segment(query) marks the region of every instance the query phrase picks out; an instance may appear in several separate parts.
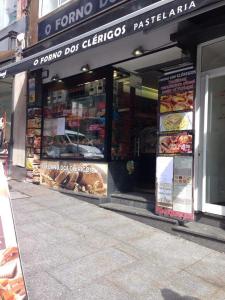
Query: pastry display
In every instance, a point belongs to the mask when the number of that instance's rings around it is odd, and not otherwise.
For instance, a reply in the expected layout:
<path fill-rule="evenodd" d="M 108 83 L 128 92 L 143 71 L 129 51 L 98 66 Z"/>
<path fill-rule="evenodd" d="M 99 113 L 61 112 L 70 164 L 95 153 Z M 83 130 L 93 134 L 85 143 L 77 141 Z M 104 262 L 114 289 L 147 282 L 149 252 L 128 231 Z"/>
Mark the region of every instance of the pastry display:
<path fill-rule="evenodd" d="M 160 98 L 160 113 L 175 111 L 190 110 L 194 109 L 193 108 L 194 99 L 194 95 L 193 91 L 187 91 L 189 92 L 179 93 L 178 93 L 174 95 L 162 95 Z"/>
<path fill-rule="evenodd" d="M 192 135 L 187 135 L 178 135 L 164 136 L 160 137 L 159 146 L 159 152 L 162 154 L 178 154 L 182 153 L 182 154 L 186 153 L 187 154 L 191 154 L 192 152 Z"/>
<path fill-rule="evenodd" d="M 19 257 L 19 252 L 17 247 L 10 247 L 5 249 L 0 252 L 0 300 L 20 300 L 27 299 L 25 287 L 20 266 Z"/>
<path fill-rule="evenodd" d="M 91 194 L 102 195 L 100 196 L 106 195 L 106 190 L 105 175 L 103 171 L 91 165 L 83 164 L 77 164 L 74 171 L 55 170 L 41 169 L 41 183 L 42 183 L 54 188 L 64 188 L 76 192 L 82 192 Z"/>

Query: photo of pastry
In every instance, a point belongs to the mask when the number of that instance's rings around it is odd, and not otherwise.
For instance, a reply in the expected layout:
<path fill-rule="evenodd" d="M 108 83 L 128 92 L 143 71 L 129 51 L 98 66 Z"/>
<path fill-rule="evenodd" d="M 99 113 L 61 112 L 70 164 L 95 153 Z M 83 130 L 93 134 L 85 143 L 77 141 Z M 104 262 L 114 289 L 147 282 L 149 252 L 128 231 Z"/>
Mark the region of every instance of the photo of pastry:
<path fill-rule="evenodd" d="M 175 111 L 192 110 L 194 105 L 194 93 L 193 91 L 190 91 L 186 92 L 180 93 L 165 95 L 161 95 L 160 100 L 160 113 L 170 112 Z"/>
<path fill-rule="evenodd" d="M 17 247 L 10 247 L 0 251 L 0 299 L 9 300 L 23 300 L 27 299 L 26 291 L 21 269 L 19 257 L 19 251 Z"/>
<path fill-rule="evenodd" d="M 159 153 L 162 154 L 191 154 L 192 152 L 192 142 L 193 138 L 192 135 L 188 134 L 181 134 L 181 135 L 161 136 L 159 142 Z"/>
<path fill-rule="evenodd" d="M 107 192 L 107 173 L 106 166 L 98 164 L 71 164 L 66 165 L 62 165 L 57 168 L 48 169 L 41 167 L 40 174 L 41 172 L 41 183 L 54 188 L 61 188 L 66 189 L 71 191 L 84 193 L 93 194 L 101 196 L 106 196 Z"/>
<path fill-rule="evenodd" d="M 192 124 L 193 116 L 192 112 L 187 112 L 189 113 L 174 113 L 167 115 L 161 115 L 160 120 L 160 131 L 171 131 L 188 130 L 192 130 Z"/>

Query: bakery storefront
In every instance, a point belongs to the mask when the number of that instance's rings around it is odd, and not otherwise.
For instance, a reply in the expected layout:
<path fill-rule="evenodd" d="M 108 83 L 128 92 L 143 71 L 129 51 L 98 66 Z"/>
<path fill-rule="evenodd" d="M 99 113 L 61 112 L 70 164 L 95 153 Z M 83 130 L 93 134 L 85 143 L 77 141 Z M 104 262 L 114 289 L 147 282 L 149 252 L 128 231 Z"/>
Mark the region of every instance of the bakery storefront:
<path fill-rule="evenodd" d="M 58 190 L 83 196 L 103 202 L 109 201 L 111 194 L 149 195 L 152 200 L 152 208 L 157 214 L 190 220 L 194 219 L 194 210 L 204 210 L 199 194 L 200 163 L 198 157 L 196 162 L 196 139 L 200 140 L 201 132 L 198 108 L 195 103 L 196 91 L 200 94 L 200 85 L 196 78 L 196 67 L 202 59 L 196 61 L 196 44 L 187 45 L 179 36 L 182 25 L 189 24 L 192 20 L 198 20 L 200 14 L 207 13 L 222 1 L 179 1 L 151 1 L 151 4 L 140 1 L 123 1 L 103 14 L 111 13 L 110 23 L 97 25 L 100 19 L 87 21 L 87 29 L 93 24 L 92 30 L 83 33 L 79 26 L 77 30 L 80 34 L 57 45 L 53 43 L 61 36 L 65 37 L 66 33 L 54 33 L 52 38 L 40 37 L 43 41 L 25 52 L 28 56 L 20 63 L 13 64 L 8 69 L 0 70 L 3 77 L 22 69 L 30 70 L 28 78 L 26 155 L 27 179 L 35 183 L 40 183 Z M 53 46 L 36 54 L 30 55 L 44 45 L 49 45 L 51 40 Z"/>

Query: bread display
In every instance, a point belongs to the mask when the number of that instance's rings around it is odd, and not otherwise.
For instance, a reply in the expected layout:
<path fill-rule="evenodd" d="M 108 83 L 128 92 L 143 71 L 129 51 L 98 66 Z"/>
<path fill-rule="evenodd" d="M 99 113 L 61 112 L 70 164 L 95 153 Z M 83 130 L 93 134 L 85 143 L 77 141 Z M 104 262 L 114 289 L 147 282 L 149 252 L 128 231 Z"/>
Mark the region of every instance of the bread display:
<path fill-rule="evenodd" d="M 73 168 L 72 163 L 68 168 L 64 166 L 62 170 L 50 169 L 41 169 L 41 183 L 42 183 L 54 188 L 62 188 L 76 192 L 80 192 L 84 193 L 100 195 L 101 196 L 106 195 L 106 175 L 104 171 L 99 167 L 99 168 L 94 165 L 80 164 L 76 164 Z"/>
<path fill-rule="evenodd" d="M 10 247 L 5 249 L 0 252 L 0 299 L 9 300 L 22 300 L 27 298 L 26 296 L 26 292 L 21 270 L 20 265 L 19 256 L 19 252 L 17 247 Z"/>

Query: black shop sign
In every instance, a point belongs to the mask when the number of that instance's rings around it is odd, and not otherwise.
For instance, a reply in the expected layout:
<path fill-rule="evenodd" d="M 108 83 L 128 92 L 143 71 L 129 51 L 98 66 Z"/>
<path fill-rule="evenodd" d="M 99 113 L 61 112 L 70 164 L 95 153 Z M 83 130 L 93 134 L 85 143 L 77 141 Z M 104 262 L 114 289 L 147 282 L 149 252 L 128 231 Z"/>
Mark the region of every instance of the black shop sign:
<path fill-rule="evenodd" d="M 118 22 L 116 25 L 108 27 L 104 29 L 99 28 L 94 31 L 94 33 L 90 32 L 81 36 L 76 37 L 65 43 L 51 48 L 43 53 L 38 53 L 29 58 L 30 57 L 24 58 L 21 62 L 15 63 L 0 69 L 0 78 L 4 78 L 10 75 L 18 73 L 27 70 L 35 70 L 70 56 L 120 39 L 145 30 L 148 31 L 166 24 L 182 16 L 187 15 L 213 3 L 220 2 L 216 0 L 176 0 L 154 8 L 150 5 L 148 11 L 147 9 L 134 17 L 128 16 L 126 20 Z"/>
<path fill-rule="evenodd" d="M 126 1 L 124 0 L 79 0 L 64 8 L 54 14 L 43 20 L 38 24 L 38 36 L 39 40 L 45 39 L 70 27 L 78 24 L 85 20 L 106 10 L 112 7 Z"/>

